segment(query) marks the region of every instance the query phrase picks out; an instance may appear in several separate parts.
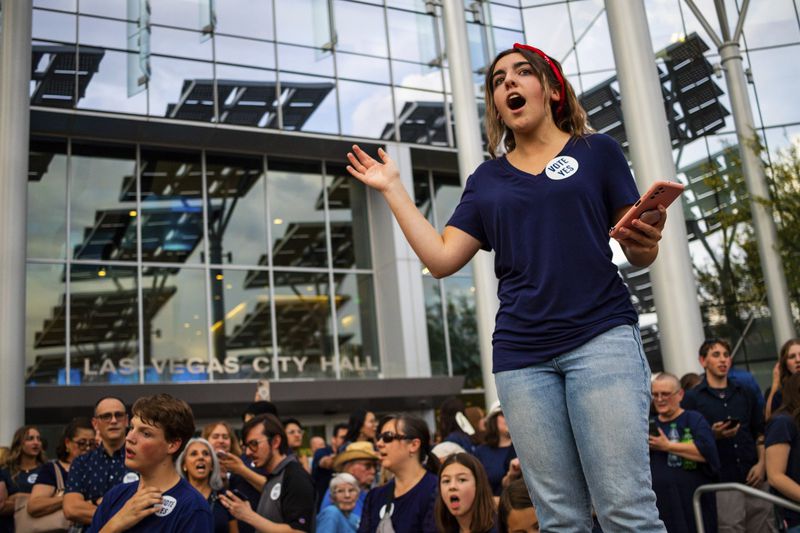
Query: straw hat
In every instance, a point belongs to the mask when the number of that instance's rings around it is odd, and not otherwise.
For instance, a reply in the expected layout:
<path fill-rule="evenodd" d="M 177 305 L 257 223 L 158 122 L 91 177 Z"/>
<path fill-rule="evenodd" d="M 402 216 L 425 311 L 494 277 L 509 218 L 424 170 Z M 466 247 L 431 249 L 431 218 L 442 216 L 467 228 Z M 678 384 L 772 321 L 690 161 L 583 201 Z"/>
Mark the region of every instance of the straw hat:
<path fill-rule="evenodd" d="M 341 470 L 345 463 L 355 460 L 369 460 L 378 461 L 380 457 L 374 450 L 372 443 L 365 441 L 352 442 L 347 446 L 344 452 L 338 454 L 334 461 L 334 468 L 337 472 Z"/>

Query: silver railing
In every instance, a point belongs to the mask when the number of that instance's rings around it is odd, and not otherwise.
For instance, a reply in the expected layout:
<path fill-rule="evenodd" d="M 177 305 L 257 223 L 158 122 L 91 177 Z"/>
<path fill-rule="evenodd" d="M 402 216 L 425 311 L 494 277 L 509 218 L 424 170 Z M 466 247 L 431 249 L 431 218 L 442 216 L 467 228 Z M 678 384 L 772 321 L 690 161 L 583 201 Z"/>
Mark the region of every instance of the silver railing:
<path fill-rule="evenodd" d="M 693 496 L 693 507 L 697 529 L 697 533 L 705 533 L 705 530 L 702 518 L 702 512 L 700 500 L 702 495 L 706 493 L 724 491 L 738 491 L 750 496 L 771 502 L 775 505 L 800 513 L 800 505 L 784 498 L 769 493 L 740 483 L 716 483 L 703 485 L 697 488 Z"/>

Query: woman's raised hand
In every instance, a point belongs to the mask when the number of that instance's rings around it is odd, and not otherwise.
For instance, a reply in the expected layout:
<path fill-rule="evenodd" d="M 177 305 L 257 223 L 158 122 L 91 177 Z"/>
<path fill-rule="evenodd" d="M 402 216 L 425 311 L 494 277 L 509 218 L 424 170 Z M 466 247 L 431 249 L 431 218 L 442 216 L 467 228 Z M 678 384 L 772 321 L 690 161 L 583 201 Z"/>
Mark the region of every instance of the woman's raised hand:
<path fill-rule="evenodd" d="M 383 163 L 379 162 L 365 152 L 357 145 L 353 145 L 353 152 L 348 152 L 347 157 L 351 164 L 346 167 L 350 174 L 367 185 L 381 192 L 385 192 L 394 183 L 399 183 L 400 178 L 398 169 L 393 161 L 382 148 L 378 148 L 378 155 Z"/>

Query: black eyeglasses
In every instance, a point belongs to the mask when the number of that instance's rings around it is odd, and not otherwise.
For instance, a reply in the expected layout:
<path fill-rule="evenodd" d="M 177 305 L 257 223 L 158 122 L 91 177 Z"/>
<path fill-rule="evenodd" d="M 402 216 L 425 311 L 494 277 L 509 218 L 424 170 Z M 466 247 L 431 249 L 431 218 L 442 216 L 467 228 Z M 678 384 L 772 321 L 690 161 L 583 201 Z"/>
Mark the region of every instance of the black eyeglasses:
<path fill-rule="evenodd" d="M 376 440 L 381 441 L 387 444 L 391 443 L 395 440 L 413 440 L 417 437 L 413 437 L 392 432 L 385 432 L 378 434 Z"/>
<path fill-rule="evenodd" d="M 249 449 L 253 452 L 257 451 L 261 443 L 261 442 L 268 441 L 268 439 L 264 438 L 260 439 L 253 439 L 244 443 L 243 443 L 245 447 Z"/>
<path fill-rule="evenodd" d="M 74 440 L 74 438 L 72 442 L 82 448 L 92 448 L 94 447 L 96 443 L 94 439 L 82 439 Z"/>
<path fill-rule="evenodd" d="M 94 417 L 101 421 L 106 423 L 111 421 L 112 419 L 123 420 L 127 417 L 127 413 L 123 411 L 118 412 L 112 412 L 99 414 Z"/>

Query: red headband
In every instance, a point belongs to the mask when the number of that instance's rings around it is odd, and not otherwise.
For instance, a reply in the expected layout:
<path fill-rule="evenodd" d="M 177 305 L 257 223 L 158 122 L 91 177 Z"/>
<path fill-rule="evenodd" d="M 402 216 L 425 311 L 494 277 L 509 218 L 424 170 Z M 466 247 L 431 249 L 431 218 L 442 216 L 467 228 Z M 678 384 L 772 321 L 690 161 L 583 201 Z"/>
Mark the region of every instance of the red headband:
<path fill-rule="evenodd" d="M 514 49 L 524 49 L 533 52 L 542 58 L 552 70 L 560 85 L 561 91 L 561 95 L 556 112 L 556 118 L 560 116 L 566 97 L 566 91 L 565 82 L 563 77 L 555 64 L 548 55 L 539 49 L 525 44 L 515 43 L 513 46 Z"/>

